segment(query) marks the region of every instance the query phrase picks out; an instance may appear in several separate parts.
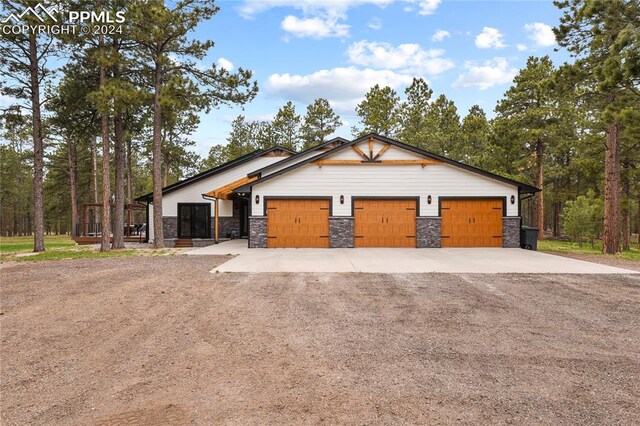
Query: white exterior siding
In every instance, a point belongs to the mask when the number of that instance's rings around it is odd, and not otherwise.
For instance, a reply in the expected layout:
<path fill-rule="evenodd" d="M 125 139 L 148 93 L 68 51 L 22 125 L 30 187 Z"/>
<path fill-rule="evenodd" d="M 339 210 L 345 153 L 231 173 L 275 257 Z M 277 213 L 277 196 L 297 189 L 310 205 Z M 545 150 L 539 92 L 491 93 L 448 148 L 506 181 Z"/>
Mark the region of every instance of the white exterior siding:
<path fill-rule="evenodd" d="M 263 156 L 252 160 L 223 172 L 202 180 L 186 185 L 181 188 L 163 196 L 163 216 L 177 216 L 177 203 L 210 203 L 212 217 L 214 214 L 214 202 L 203 198 L 202 194 L 208 192 L 242 178 L 251 172 L 282 159 L 282 157 L 273 157 Z M 220 217 L 232 216 L 232 202 L 228 200 L 221 200 L 220 205 Z"/>
<path fill-rule="evenodd" d="M 282 159 L 283 164 L 279 164 L 274 166 L 268 170 L 265 170 L 262 174 L 263 177 L 267 176 L 287 167 L 289 167 L 314 156 L 322 153 L 322 151 L 311 151 L 306 153 L 291 161 L 284 162 Z"/>
<path fill-rule="evenodd" d="M 420 216 L 438 216 L 439 196 L 506 197 L 508 201 L 512 195 L 518 197 L 517 187 L 448 164 L 428 165 L 423 168 L 419 165 L 326 165 L 319 167 L 314 164 L 307 164 L 295 170 L 254 186 L 252 194 L 252 215 L 261 217 L 264 213 L 264 196 L 333 196 L 333 216 L 352 216 L 351 196 L 407 196 L 420 196 Z M 384 159 L 409 159 L 413 157 L 424 158 L 412 153 L 393 147 L 384 154 Z M 354 150 L 349 148 L 329 157 L 333 159 L 351 159 L 352 153 L 361 158 Z M 518 204 L 507 201 L 507 216 L 518 216 Z M 260 203 L 256 204 L 254 199 L 255 195 L 260 195 Z M 432 204 L 427 203 L 427 195 L 432 195 Z M 344 195 L 344 205 L 339 202 L 340 195 Z"/>

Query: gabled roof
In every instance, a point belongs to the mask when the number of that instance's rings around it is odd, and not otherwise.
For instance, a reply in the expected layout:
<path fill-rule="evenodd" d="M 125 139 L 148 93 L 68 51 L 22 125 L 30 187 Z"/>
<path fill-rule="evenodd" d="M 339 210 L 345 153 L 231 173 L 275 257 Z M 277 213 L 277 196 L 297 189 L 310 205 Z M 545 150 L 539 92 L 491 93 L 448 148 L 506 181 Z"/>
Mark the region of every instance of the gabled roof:
<path fill-rule="evenodd" d="M 331 150 L 301 161 L 236 189 L 235 192 L 244 193 L 249 192 L 251 187 L 296 169 L 304 165 L 321 159 L 354 145 L 370 139 L 372 137 L 376 140 L 396 146 L 426 157 L 437 160 L 468 171 L 518 187 L 520 192 L 525 193 L 533 193 L 541 191 L 537 188 L 475 167 L 430 152 L 374 133 L 370 133 L 342 145 Z"/>
<path fill-rule="evenodd" d="M 286 158 L 282 160 L 268 165 L 262 168 L 252 172 L 248 175 L 249 177 L 260 176 L 263 172 L 290 162 L 312 151 L 321 149 L 336 143 L 336 142 L 340 142 L 343 144 L 349 143 L 349 140 L 345 139 L 341 137 L 335 137 L 328 141 L 309 148 L 296 154 Z"/>
<path fill-rule="evenodd" d="M 199 181 L 223 172 L 245 163 L 261 156 L 268 154 L 277 150 L 282 150 L 293 155 L 297 152 L 282 146 L 275 146 L 266 150 L 259 149 L 211 169 L 192 176 L 183 180 L 167 186 L 162 189 L 163 195 L 174 191 L 192 183 Z M 153 192 L 152 192 L 136 198 L 136 201 L 144 201 L 151 202 L 153 199 Z"/>

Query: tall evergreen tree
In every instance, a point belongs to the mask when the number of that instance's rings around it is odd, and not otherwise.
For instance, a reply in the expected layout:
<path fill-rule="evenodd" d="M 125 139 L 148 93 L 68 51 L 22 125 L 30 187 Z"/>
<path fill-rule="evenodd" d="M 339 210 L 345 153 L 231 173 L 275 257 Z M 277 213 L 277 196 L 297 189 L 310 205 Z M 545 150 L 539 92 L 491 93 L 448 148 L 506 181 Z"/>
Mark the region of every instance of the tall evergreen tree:
<path fill-rule="evenodd" d="M 224 148 L 227 161 L 231 160 L 254 151 L 257 149 L 257 135 L 259 123 L 255 122 L 247 122 L 244 116 L 240 115 L 232 123 L 232 127 L 228 137 L 227 138 L 227 144 Z"/>
<path fill-rule="evenodd" d="M 361 128 L 353 127 L 352 132 L 354 136 L 358 136 L 372 132 L 377 133 L 383 136 L 392 137 L 396 136 L 400 124 L 399 105 L 399 97 L 396 92 L 390 87 L 386 86 L 382 88 L 376 83 L 365 96 L 365 99 L 356 106 L 356 113 L 360 119 Z"/>
<path fill-rule="evenodd" d="M 297 150 L 299 147 L 301 139 L 300 129 L 301 117 L 296 114 L 295 107 L 291 101 L 289 102 L 279 109 L 273 120 L 272 125 L 273 130 L 277 136 L 278 144 L 293 150 Z"/>
<path fill-rule="evenodd" d="M 557 120 L 556 102 L 550 89 L 551 80 L 554 72 L 554 68 L 550 58 L 546 56 L 541 58 L 531 57 L 527 60 L 527 64 L 514 79 L 514 85 L 506 92 L 504 97 L 497 105 L 498 120 L 505 120 L 505 127 L 511 130 L 505 143 L 512 143 L 514 139 L 529 153 L 535 161 L 536 179 L 537 188 L 544 189 L 544 179 L 545 149 L 554 137 Z M 544 224 L 544 196 L 542 191 L 536 194 L 536 224 L 540 231 L 538 235 L 539 240 L 543 238 Z"/>
<path fill-rule="evenodd" d="M 55 51 L 56 45 L 53 38 L 45 32 L 22 31 L 16 32 L 8 31 L 0 36 L 0 75 L 4 76 L 0 83 L 0 94 L 9 96 L 19 100 L 12 105 L 13 109 L 27 108 L 30 112 L 34 159 L 33 164 L 34 171 L 33 175 L 34 227 L 34 252 L 41 252 L 45 250 L 44 235 L 44 148 L 42 122 L 42 106 L 45 100 L 41 98 L 43 86 L 49 81 L 53 74 L 47 63 Z M 32 5 L 32 2 L 25 0 L 16 1 L 2 0 L 2 9 L 8 13 L 14 13 L 21 16 L 26 23 L 33 26 L 52 23 L 52 19 L 49 15 L 39 19 L 31 14 L 22 14 L 23 10 Z M 12 25 L 4 23 L 0 26 L 7 26 Z M 24 105 L 18 102 L 27 101 Z"/>
<path fill-rule="evenodd" d="M 637 21 L 640 14 L 640 2 L 633 0 L 557 0 L 553 3 L 563 11 L 559 26 L 554 30 L 558 43 L 569 50 L 576 59 L 573 67 L 575 79 L 580 81 L 593 80 L 593 94 L 602 97 L 604 101 L 602 116 L 607 122 L 605 153 L 604 218 L 603 253 L 614 254 L 620 250 L 621 196 L 621 165 L 620 124 L 623 107 L 620 102 L 625 92 L 629 92 L 634 96 L 640 96 L 638 89 L 640 82 L 640 40 Z"/>
<path fill-rule="evenodd" d="M 461 134 L 461 139 L 462 143 L 459 147 L 459 151 L 454 154 L 454 158 L 458 160 L 481 168 L 485 167 L 485 163 L 489 142 L 491 138 L 492 129 L 490 124 L 483 109 L 477 105 L 473 105 L 466 116 L 462 119 Z"/>
<path fill-rule="evenodd" d="M 267 149 L 273 147 L 279 143 L 278 135 L 271 121 L 260 121 L 258 125 L 256 136 L 257 148 L 263 149 Z"/>
<path fill-rule="evenodd" d="M 257 92 L 256 82 L 250 83 L 252 73 L 239 67 L 235 74 L 215 65 L 205 70 L 197 61 L 202 61 L 213 46 L 212 40 L 200 41 L 192 38 L 193 33 L 200 23 L 213 17 L 219 9 L 212 0 L 177 1 L 169 7 L 160 0 L 151 0 L 146 2 L 136 2 L 131 6 L 127 19 L 132 28 L 132 36 L 141 48 L 137 59 L 141 65 L 146 66 L 149 86 L 153 88 L 151 95 L 153 99 L 153 129 L 152 146 L 153 168 L 153 205 L 154 247 L 159 248 L 164 247 L 162 216 L 162 126 L 163 107 L 172 100 L 165 94 L 167 85 L 171 83 L 170 76 L 175 76 L 178 70 L 182 78 L 191 80 L 193 84 L 184 86 L 189 92 L 181 92 L 181 96 L 201 100 L 207 109 L 224 104 L 244 104 L 253 98 Z"/>
<path fill-rule="evenodd" d="M 431 122 L 429 113 L 431 97 L 433 93 L 424 79 L 420 78 L 414 78 L 412 84 L 405 89 L 405 93 L 407 97 L 406 101 L 402 102 L 399 113 L 400 113 L 401 129 L 398 134 L 399 139 L 404 142 L 415 146 L 419 148 L 425 148 L 428 142 L 429 133 L 433 128 L 435 123 Z"/>
<path fill-rule="evenodd" d="M 426 149 L 438 154 L 446 156 L 450 156 L 459 151 L 459 146 L 463 143 L 461 139 L 460 118 L 457 112 L 457 108 L 452 100 L 447 99 L 443 93 L 430 106 L 426 119 L 429 125 L 425 130 L 426 136 Z"/>
<path fill-rule="evenodd" d="M 314 99 L 314 103 L 308 106 L 306 114 L 303 119 L 303 123 L 301 129 L 303 144 L 302 148 L 306 149 L 325 142 L 328 136 L 335 132 L 336 129 L 342 125 L 340 118 L 334 111 L 327 100 L 323 98 Z"/>

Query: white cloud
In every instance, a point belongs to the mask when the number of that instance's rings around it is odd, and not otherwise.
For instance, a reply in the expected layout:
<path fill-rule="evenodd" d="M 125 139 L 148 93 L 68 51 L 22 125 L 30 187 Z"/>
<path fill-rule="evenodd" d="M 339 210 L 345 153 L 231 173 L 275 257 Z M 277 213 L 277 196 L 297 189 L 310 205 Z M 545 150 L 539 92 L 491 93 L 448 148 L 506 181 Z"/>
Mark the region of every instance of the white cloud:
<path fill-rule="evenodd" d="M 401 2 L 409 5 L 404 7 L 405 12 L 415 12 L 414 4 L 417 6 L 417 13 L 421 15 L 431 15 L 436 11 L 442 0 L 245 0 L 237 10 L 241 16 L 248 19 L 252 19 L 258 14 L 273 8 L 284 7 L 294 8 L 302 11 L 305 18 L 321 16 L 334 17 L 339 16 L 346 20 L 346 11 L 353 7 L 365 5 L 373 5 L 383 8 L 395 2 Z"/>
<path fill-rule="evenodd" d="M 401 70 L 406 73 L 419 73 L 438 74 L 448 70 L 454 67 L 454 63 L 449 59 L 441 56 L 446 52 L 442 49 L 432 49 L 426 50 L 418 44 L 413 43 L 394 46 L 388 43 L 378 42 L 371 42 L 364 40 L 353 44 L 348 48 L 347 53 L 350 62 L 359 65 L 368 67 Z"/>
<path fill-rule="evenodd" d="M 217 62 L 218 66 L 228 71 L 232 71 L 234 67 L 233 63 L 225 58 L 224 57 L 220 57 Z"/>
<path fill-rule="evenodd" d="M 338 23 L 338 17 L 332 17 L 324 18 L 320 17 L 308 18 L 298 18 L 289 14 L 282 22 L 281 25 L 282 29 L 297 37 L 310 37 L 315 38 L 338 37 L 348 37 L 350 25 Z"/>
<path fill-rule="evenodd" d="M 368 24 L 368 27 L 374 30 L 378 30 L 382 28 L 382 22 L 380 18 L 375 17 L 371 19 Z"/>
<path fill-rule="evenodd" d="M 335 110 L 352 113 L 355 106 L 374 85 L 389 86 L 395 89 L 408 85 L 412 82 L 413 76 L 388 70 L 359 69 L 355 67 L 339 67 L 333 69 L 317 71 L 308 75 L 274 74 L 267 79 L 266 92 L 270 95 L 303 103 L 310 104 L 315 98 L 322 97 L 327 98 Z"/>
<path fill-rule="evenodd" d="M 445 30 L 439 29 L 433 35 L 431 39 L 432 41 L 437 42 L 444 40 L 446 38 L 452 36 L 449 32 Z"/>
<path fill-rule="evenodd" d="M 451 85 L 456 88 L 475 88 L 481 90 L 485 90 L 496 85 L 510 83 L 518 72 L 517 68 L 509 66 L 507 59 L 499 56 L 487 61 L 480 65 L 472 61 L 465 63 L 466 72 L 459 75 L 458 79 Z"/>
<path fill-rule="evenodd" d="M 479 48 L 483 49 L 487 49 L 491 48 L 500 49 L 506 47 L 503 37 L 502 33 L 497 29 L 490 27 L 484 27 L 481 33 L 476 36 L 475 41 L 475 45 Z"/>
<path fill-rule="evenodd" d="M 421 0 L 418 2 L 419 6 L 419 12 L 417 12 L 421 15 L 430 15 L 434 13 L 441 2 L 441 0 Z"/>
<path fill-rule="evenodd" d="M 516 46 L 517 50 L 523 52 L 527 50 L 529 50 L 528 49 L 527 45 L 523 44 L 517 44 Z"/>
<path fill-rule="evenodd" d="M 537 22 L 536 23 L 526 24 L 523 28 L 528 34 L 529 39 L 535 42 L 538 46 L 547 47 L 554 45 L 556 42 L 555 35 L 553 32 L 552 27 L 543 23 Z"/>
<path fill-rule="evenodd" d="M 367 4 L 372 4 L 381 7 L 385 7 L 395 1 L 393 0 L 245 0 L 239 10 L 240 15 L 246 18 L 251 18 L 260 13 L 278 7 L 291 7 L 302 11 L 306 15 L 313 15 L 321 12 L 336 15 L 344 14 L 349 8 Z"/>

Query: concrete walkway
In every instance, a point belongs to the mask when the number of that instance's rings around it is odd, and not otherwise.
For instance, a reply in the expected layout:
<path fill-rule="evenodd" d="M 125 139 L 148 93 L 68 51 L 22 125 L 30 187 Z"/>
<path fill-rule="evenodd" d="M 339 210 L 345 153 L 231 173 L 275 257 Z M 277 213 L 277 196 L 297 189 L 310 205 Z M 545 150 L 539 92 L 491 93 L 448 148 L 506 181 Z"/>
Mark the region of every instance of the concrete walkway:
<path fill-rule="evenodd" d="M 237 255 L 245 253 L 249 251 L 248 246 L 248 241 L 245 239 L 236 239 L 225 241 L 212 245 L 191 250 L 183 253 L 187 255 Z"/>
<path fill-rule="evenodd" d="M 549 254 L 519 249 L 482 248 L 417 249 L 395 248 L 323 249 L 247 249 L 247 240 L 234 240 L 190 251 L 186 255 L 238 255 L 216 268 L 211 272 L 359 272 L 382 273 L 420 273 L 431 272 L 454 273 L 560 273 L 605 274 L 635 274 L 639 272 Z"/>

